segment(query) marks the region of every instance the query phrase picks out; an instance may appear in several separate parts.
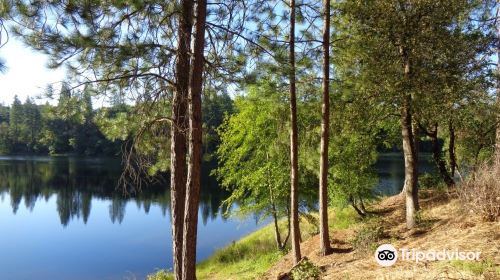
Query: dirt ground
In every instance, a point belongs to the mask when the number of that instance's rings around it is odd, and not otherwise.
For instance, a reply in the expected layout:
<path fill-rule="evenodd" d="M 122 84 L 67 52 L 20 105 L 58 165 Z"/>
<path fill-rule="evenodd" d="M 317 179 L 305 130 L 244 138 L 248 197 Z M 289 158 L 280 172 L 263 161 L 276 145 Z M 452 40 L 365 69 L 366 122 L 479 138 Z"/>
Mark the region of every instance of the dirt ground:
<path fill-rule="evenodd" d="M 456 196 L 453 192 L 436 194 L 438 193 L 422 192 L 420 203 L 422 210 L 420 225 L 415 229 L 410 231 L 405 228 L 404 209 L 404 200 L 399 196 L 389 197 L 371 206 L 370 210 L 380 217 L 380 224 L 383 228 L 383 239 L 376 243 L 381 244 L 389 243 L 398 248 L 412 248 L 426 251 L 431 250 L 440 250 L 481 251 L 480 260 L 486 261 L 493 267 L 491 272 L 475 274 L 469 270 L 459 268 L 448 261 L 426 261 L 417 263 L 407 260 L 399 260 L 391 267 L 381 267 L 375 260 L 374 251 L 369 249 L 361 251 L 353 248 L 350 241 L 356 234 L 357 229 L 335 230 L 330 231 L 333 253 L 325 257 L 319 257 L 319 236 L 317 235 L 301 243 L 302 254 L 322 270 L 321 279 L 454 279 L 489 279 L 500 280 L 499 274 L 494 271 L 500 268 L 500 222 L 484 222 L 474 216 L 463 211 Z M 286 274 L 292 267 L 292 254 L 288 254 L 267 272 L 262 279 L 287 279 Z"/>

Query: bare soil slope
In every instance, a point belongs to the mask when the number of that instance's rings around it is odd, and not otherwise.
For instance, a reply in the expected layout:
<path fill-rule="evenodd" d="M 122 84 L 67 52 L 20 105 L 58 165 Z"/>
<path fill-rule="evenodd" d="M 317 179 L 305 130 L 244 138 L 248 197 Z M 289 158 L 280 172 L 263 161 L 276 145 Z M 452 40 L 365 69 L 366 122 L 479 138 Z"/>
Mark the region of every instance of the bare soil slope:
<path fill-rule="evenodd" d="M 480 262 L 473 263 L 461 261 L 431 261 L 416 263 L 412 261 L 400 261 L 390 267 L 382 267 L 376 263 L 373 248 L 353 248 L 351 241 L 362 228 L 331 231 L 333 253 L 326 257 L 319 257 L 319 236 L 315 236 L 305 241 L 301 244 L 303 255 L 322 269 L 322 279 L 500 279 L 500 222 L 484 222 L 464 211 L 454 193 L 439 193 L 427 191 L 422 193 L 420 202 L 422 211 L 419 217 L 419 225 L 416 229 L 409 231 L 405 228 L 404 217 L 404 203 L 400 196 L 389 197 L 370 207 L 377 217 L 377 223 L 382 227 L 383 235 L 374 245 L 375 249 L 380 244 L 389 243 L 398 248 L 413 248 L 423 250 L 440 250 L 481 251 Z M 292 259 L 289 253 L 265 274 L 264 279 L 287 279 L 286 275 L 292 267 Z"/>

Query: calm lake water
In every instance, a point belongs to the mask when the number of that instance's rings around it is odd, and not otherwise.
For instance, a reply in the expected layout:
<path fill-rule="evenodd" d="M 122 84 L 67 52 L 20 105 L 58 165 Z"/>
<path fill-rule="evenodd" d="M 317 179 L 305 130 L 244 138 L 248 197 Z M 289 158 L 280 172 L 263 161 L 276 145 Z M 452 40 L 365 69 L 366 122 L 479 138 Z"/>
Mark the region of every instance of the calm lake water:
<path fill-rule="evenodd" d="M 147 274 L 172 265 L 169 191 L 160 186 L 145 186 L 139 194 L 126 196 L 121 190 L 116 188 L 121 169 L 119 161 L 110 159 L 94 159 L 31 157 L 0 157 L 0 280 L 63 279 L 144 279 Z M 204 176 L 199 215 L 198 261 L 212 254 L 216 249 L 232 242 L 262 226 L 252 217 L 242 220 L 223 217 L 220 204 L 227 196 L 210 176 Z M 382 155 L 376 166 L 381 181 L 375 191 L 386 194 L 395 194 L 399 192 L 404 181 L 403 156 L 396 154 Z M 433 167 L 424 156 L 421 165 L 421 171 L 430 171 Z"/>

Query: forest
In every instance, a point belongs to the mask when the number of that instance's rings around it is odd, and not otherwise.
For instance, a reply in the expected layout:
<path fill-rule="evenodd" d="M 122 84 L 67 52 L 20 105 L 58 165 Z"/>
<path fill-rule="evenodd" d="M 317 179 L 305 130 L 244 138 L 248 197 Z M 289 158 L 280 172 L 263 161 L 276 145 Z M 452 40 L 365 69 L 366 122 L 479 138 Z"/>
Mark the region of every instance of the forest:
<path fill-rule="evenodd" d="M 198 213 L 205 161 L 216 165 L 208 171 L 229 195 L 223 200 L 226 215 L 257 216 L 270 221 L 274 250 L 286 265 L 286 272 L 277 279 L 315 279 L 329 274 L 326 261 L 350 252 L 338 239 L 336 220 L 346 208 L 356 212 L 351 221 L 361 221 L 364 230 L 358 230 L 354 243 L 367 236 L 378 241 L 404 240 L 429 231 L 434 220 L 424 218 L 434 205 L 430 200 L 458 203 L 450 219 L 470 215 L 484 222 L 489 233 L 498 231 L 500 183 L 500 95 L 498 58 L 500 46 L 499 4 L 492 0 L 339 0 L 335 1 L 279 0 L 241 0 L 214 2 L 202 0 L 149 1 L 48 1 L 2 0 L 0 14 L 2 32 L 18 38 L 35 51 L 49 55 L 49 68 L 65 68 L 68 76 L 61 89 L 47 91 L 57 105 L 37 105 L 30 97 L 23 103 L 17 98 L 10 107 L 0 106 L 0 152 L 121 156 L 124 168 L 120 181 L 126 189 L 140 186 L 146 180 L 167 174 L 171 220 L 173 267 L 148 279 L 196 280 L 197 268 Z M 403 156 L 404 182 L 396 199 L 397 218 L 391 219 L 392 229 L 368 228 L 387 212 L 376 207 L 389 203 L 374 190 L 380 181 L 374 167 L 382 152 L 397 151 Z M 314 224 L 314 255 L 305 247 L 305 222 Z M 436 172 L 430 174 L 421 173 L 419 161 L 426 155 L 428 150 Z M 110 105 L 94 108 L 93 99 L 109 98 Z M 235 259 L 251 257 L 233 252 Z M 490 256 L 493 264 L 499 265 L 497 256 Z M 265 262 L 268 269 L 280 261 Z M 310 256 L 322 257 L 314 264 Z M 499 237 L 491 237 L 496 245 Z"/>
<path fill-rule="evenodd" d="M 92 101 L 93 92 L 87 88 L 80 92 L 71 92 L 66 83 L 57 92 L 57 105 L 46 104 L 37 106 L 35 98 L 28 97 L 23 103 L 16 95 L 13 102 L 10 106 L 0 105 L 0 155 L 63 155 L 120 157 L 124 143 L 129 140 L 127 136 L 115 138 L 111 136 L 107 137 L 106 121 L 133 111 L 133 107 L 116 98 L 111 100 L 110 105 L 94 109 Z M 215 129 L 222 123 L 224 115 L 233 112 L 233 101 L 226 95 L 216 95 L 212 97 L 206 97 L 203 105 L 204 115 L 210 117 L 204 119 L 206 140 L 204 144 L 204 152 L 206 160 L 210 161 L 219 142 Z M 46 94 L 50 97 L 54 90 L 49 88 Z"/>
<path fill-rule="evenodd" d="M 101 132 L 93 119 L 96 113 L 93 109 L 91 98 L 88 92 L 81 95 L 71 94 L 68 89 L 62 88 L 57 105 L 53 106 L 47 103 L 43 105 L 37 105 L 34 99 L 29 97 L 22 103 L 16 95 L 13 102 L 10 106 L 0 105 L 0 154 L 47 154 L 54 155 L 69 154 L 94 156 L 98 154 L 112 156 L 117 155 L 121 150 L 121 143 L 108 140 Z M 115 106 L 109 110 L 118 111 L 128 109 L 124 106 Z"/>

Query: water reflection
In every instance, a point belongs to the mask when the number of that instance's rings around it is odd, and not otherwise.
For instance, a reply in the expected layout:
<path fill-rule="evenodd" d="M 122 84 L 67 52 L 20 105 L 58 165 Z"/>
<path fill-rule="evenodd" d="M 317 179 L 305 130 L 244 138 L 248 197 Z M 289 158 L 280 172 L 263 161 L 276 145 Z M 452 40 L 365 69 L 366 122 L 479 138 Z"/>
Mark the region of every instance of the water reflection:
<path fill-rule="evenodd" d="M 134 203 L 148 215 L 152 205 L 160 206 L 163 216 L 170 215 L 170 193 L 164 184 L 153 184 L 142 187 L 141 192 L 126 194 L 116 186 L 121 170 L 120 161 L 112 159 L 46 158 L 14 157 L 0 157 L 0 197 L 4 200 L 6 196 L 10 199 L 10 203 L 13 213 L 17 213 L 22 202 L 31 213 L 39 200 L 48 201 L 52 196 L 56 196 L 56 206 L 61 224 L 66 227 L 73 219 L 81 220 L 86 224 L 91 214 L 92 204 L 93 199 L 109 201 L 109 217 L 111 222 L 121 224 L 125 218 L 127 203 Z M 220 204 L 227 197 L 227 193 L 219 189 L 215 180 L 205 173 L 202 180 L 203 184 L 200 205 L 200 214 L 203 224 L 218 218 L 225 219 L 221 214 Z"/>
<path fill-rule="evenodd" d="M 170 194 L 164 184 L 144 186 L 141 192 L 127 196 L 115 187 L 121 171 L 120 161 L 104 159 L 0 157 L 0 279 L 49 279 L 53 280 L 122 279 L 145 279 L 147 274 L 159 268 L 172 268 L 170 214 Z M 227 196 L 206 172 L 203 177 L 198 229 L 197 260 L 201 261 L 214 253 L 216 249 L 226 245 L 259 228 L 263 223 L 257 224 L 258 215 L 243 220 L 225 219 L 219 206 Z M 404 179 L 402 155 L 382 155 L 376 167 L 382 180 L 377 190 L 385 194 L 399 193 Z M 423 172 L 434 165 L 424 161 L 420 168 Z"/>
<path fill-rule="evenodd" d="M 121 172 L 120 161 L 115 159 L 91 159 L 35 157 L 0 157 L 0 199 L 10 198 L 10 203 L 13 213 L 16 214 L 22 202 L 31 213 L 39 200 L 48 201 L 52 196 L 56 196 L 56 205 L 61 225 L 66 226 L 74 219 L 80 219 L 86 224 L 91 213 L 93 199 L 109 201 L 109 217 L 111 222 L 121 224 L 125 218 L 127 203 L 134 203 L 148 215 L 152 205 L 160 206 L 163 216 L 170 215 L 170 193 L 165 186 L 166 183 L 143 186 L 140 192 L 125 194 L 121 189 L 117 188 L 117 182 Z M 379 177 L 379 183 L 375 190 L 377 194 L 392 195 L 400 192 L 404 182 L 404 162 L 401 154 L 384 154 L 379 157 L 376 167 Z M 203 176 L 203 185 L 200 204 L 200 216 L 204 225 L 210 220 L 220 218 L 225 219 L 220 208 L 221 202 L 229 195 L 218 187 L 217 182 L 205 172 Z M 428 156 L 420 156 L 419 168 L 421 173 L 434 171 L 434 167 Z"/>
<path fill-rule="evenodd" d="M 394 195 L 400 193 L 404 184 L 404 159 L 402 154 L 398 153 L 388 153 L 379 155 L 375 168 L 378 174 L 379 180 L 379 184 L 375 187 L 374 192 L 379 195 Z M 423 153 L 419 155 L 418 167 L 419 169 L 419 174 L 430 173 L 435 173 L 436 171 L 435 165 L 430 154 L 425 154 Z"/>

